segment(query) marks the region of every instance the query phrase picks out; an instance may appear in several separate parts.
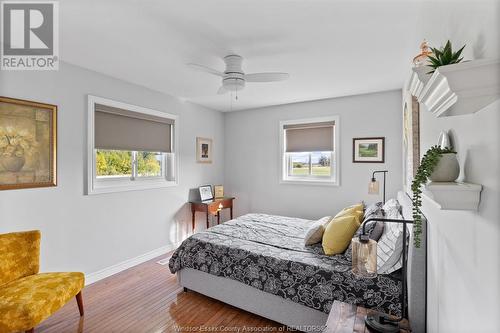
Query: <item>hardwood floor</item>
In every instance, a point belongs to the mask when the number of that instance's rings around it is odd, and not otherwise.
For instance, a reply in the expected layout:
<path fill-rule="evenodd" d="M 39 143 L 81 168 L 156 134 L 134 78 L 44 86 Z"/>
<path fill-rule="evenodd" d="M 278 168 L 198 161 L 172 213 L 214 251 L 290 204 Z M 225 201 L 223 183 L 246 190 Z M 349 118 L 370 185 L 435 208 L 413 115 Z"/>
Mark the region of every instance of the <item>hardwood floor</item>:
<path fill-rule="evenodd" d="M 254 332 L 267 332 L 261 328 L 266 327 L 268 332 L 289 332 L 279 324 L 207 297 L 192 291 L 185 293 L 177 283 L 175 275 L 171 274 L 167 266 L 156 264 L 163 256 L 134 267 L 86 287 L 82 292 L 85 311 L 85 316 L 80 318 L 76 300 L 74 298 L 54 315 L 43 322 L 35 328 L 35 333 L 50 332 L 64 333 L 89 332 L 129 332 L 133 333 L 152 332 L 200 332 L 204 330 L 211 332 L 238 332 L 243 327 L 262 327 Z"/>

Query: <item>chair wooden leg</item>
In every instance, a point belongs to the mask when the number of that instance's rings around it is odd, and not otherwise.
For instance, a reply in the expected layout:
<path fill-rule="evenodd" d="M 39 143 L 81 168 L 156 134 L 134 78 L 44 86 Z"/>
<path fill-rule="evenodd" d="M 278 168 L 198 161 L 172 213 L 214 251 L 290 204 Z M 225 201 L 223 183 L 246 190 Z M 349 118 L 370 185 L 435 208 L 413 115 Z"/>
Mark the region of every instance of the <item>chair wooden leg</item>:
<path fill-rule="evenodd" d="M 84 311 L 82 295 L 81 290 L 76 296 L 76 298 L 80 315 L 81 316 L 85 315 L 84 314 Z"/>
<path fill-rule="evenodd" d="M 32 328 L 30 329 L 25 331 L 25 333 L 34 333 L 34 328 Z"/>

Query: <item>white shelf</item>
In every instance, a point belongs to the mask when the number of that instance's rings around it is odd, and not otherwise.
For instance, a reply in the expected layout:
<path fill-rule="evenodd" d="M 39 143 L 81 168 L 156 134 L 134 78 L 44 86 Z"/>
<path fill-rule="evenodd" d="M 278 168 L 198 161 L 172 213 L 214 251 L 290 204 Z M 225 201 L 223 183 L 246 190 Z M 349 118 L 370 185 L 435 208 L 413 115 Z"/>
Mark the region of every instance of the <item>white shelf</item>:
<path fill-rule="evenodd" d="M 459 182 L 431 182 L 424 187 L 423 195 L 436 204 L 440 209 L 447 210 L 477 210 L 480 202 L 480 193 L 482 189 L 482 185 Z"/>
<path fill-rule="evenodd" d="M 421 104 L 425 105 L 426 109 L 439 117 L 469 114 L 479 111 L 500 98 L 500 59 L 493 60 L 477 60 L 439 67 L 432 75 L 427 74 L 431 68 L 427 66 L 413 68 L 408 88 L 411 93 L 416 97 Z"/>
<path fill-rule="evenodd" d="M 431 76 L 428 72 L 431 71 L 431 68 L 427 66 L 422 66 L 420 67 L 413 67 L 412 69 L 411 76 L 409 81 L 408 88 L 409 92 L 418 99 L 421 94 L 423 89 L 425 85 L 429 80 Z"/>

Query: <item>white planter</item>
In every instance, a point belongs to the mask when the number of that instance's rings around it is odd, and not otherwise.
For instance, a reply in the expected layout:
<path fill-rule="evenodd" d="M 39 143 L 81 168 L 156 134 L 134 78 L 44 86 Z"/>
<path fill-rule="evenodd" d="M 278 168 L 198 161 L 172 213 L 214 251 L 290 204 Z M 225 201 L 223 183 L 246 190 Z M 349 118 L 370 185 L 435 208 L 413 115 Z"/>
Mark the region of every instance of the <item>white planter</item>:
<path fill-rule="evenodd" d="M 434 170 L 430 175 L 429 179 L 434 182 L 453 182 L 459 177 L 460 171 L 460 167 L 457 158 L 456 153 L 447 153 L 442 155 Z"/>

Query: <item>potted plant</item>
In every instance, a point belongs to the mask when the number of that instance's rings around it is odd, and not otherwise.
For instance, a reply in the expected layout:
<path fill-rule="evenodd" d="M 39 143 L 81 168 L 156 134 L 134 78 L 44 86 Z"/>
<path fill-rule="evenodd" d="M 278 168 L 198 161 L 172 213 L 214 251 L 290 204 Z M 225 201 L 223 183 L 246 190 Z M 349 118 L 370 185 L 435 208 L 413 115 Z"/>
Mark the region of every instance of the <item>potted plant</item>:
<path fill-rule="evenodd" d="M 437 68 L 442 66 L 459 63 L 464 59 L 461 56 L 461 54 L 466 45 L 462 46 L 458 51 L 454 52 L 453 53 L 451 41 L 449 39 L 446 44 L 443 48 L 439 49 L 435 48 L 431 48 L 433 54 L 428 56 L 429 64 L 427 65 L 433 69 L 427 74 L 433 74 Z"/>
<path fill-rule="evenodd" d="M 37 143 L 33 137 L 25 130 L 19 130 L 10 126 L 5 128 L 0 127 L 0 163 L 4 168 L 6 170 L 12 172 L 17 172 L 22 169 L 26 161 L 25 157 L 30 154 L 34 153 Z"/>
<path fill-rule="evenodd" d="M 413 227 L 414 239 L 414 246 L 419 249 L 421 240 L 420 237 L 422 231 L 421 198 L 422 191 L 421 187 L 429 180 L 440 182 L 451 182 L 457 179 L 460 171 L 458 161 L 456 157 L 456 153 L 453 149 L 446 147 L 442 148 L 438 146 L 433 146 L 424 155 L 418 168 L 411 186 L 413 194 L 412 200 L 413 204 L 413 215 L 414 223 Z"/>

